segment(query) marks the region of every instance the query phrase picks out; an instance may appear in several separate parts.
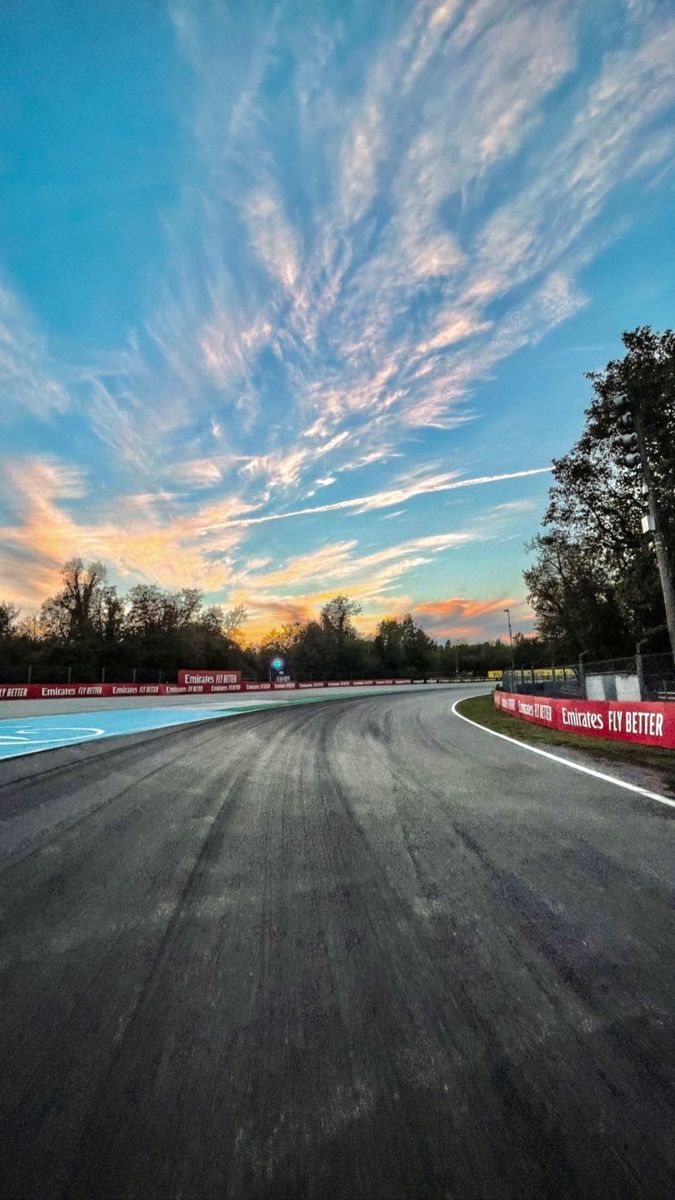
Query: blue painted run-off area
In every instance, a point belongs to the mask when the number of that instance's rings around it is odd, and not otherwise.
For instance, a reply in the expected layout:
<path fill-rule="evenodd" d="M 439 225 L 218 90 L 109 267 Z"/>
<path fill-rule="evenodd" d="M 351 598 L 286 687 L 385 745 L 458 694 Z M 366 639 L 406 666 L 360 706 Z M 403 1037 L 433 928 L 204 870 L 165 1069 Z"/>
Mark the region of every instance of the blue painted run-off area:
<path fill-rule="evenodd" d="M 48 716 L 26 717 L 0 721 L 0 760 L 51 749 L 117 736 L 133 734 L 192 722 L 219 719 L 253 710 L 253 706 L 245 708 L 220 708 L 212 710 L 203 708 L 147 708 L 54 714 Z"/>

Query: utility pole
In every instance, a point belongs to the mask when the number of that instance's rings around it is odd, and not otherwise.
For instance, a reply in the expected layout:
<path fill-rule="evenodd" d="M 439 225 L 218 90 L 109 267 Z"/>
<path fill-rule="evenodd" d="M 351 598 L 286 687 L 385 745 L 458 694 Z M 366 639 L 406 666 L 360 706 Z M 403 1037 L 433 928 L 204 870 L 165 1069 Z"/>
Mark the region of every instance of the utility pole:
<path fill-rule="evenodd" d="M 503 610 L 507 615 L 508 625 L 510 645 L 511 671 L 512 673 L 512 686 L 515 686 L 515 666 L 514 659 L 513 640 L 510 610 L 508 607 Z"/>
<path fill-rule="evenodd" d="M 672 651 L 675 657 L 675 591 L 673 587 L 673 576 L 667 548 L 662 535 L 658 506 L 651 467 L 648 456 L 640 414 L 637 411 L 634 419 L 640 456 L 640 462 L 644 484 L 643 490 L 647 500 L 648 514 L 643 519 L 643 532 L 652 534 L 663 596 L 666 619 Z"/>
<path fill-rule="evenodd" d="M 629 402 L 627 396 L 616 396 L 613 400 L 614 407 L 620 412 L 619 423 L 625 431 L 621 436 L 621 442 L 628 452 L 624 454 L 624 464 L 630 468 L 640 467 L 643 480 L 643 492 L 649 512 L 642 517 L 642 532 L 646 535 L 652 535 L 659 574 L 671 649 L 675 658 L 675 594 L 672 571 L 667 548 L 662 535 L 660 518 L 651 465 L 649 461 L 643 423 L 639 403 L 634 403 L 634 412 L 629 409 Z"/>
<path fill-rule="evenodd" d="M 458 646 L 457 641 L 454 646 L 455 660 L 455 669 L 456 675 L 458 678 L 459 672 Z"/>

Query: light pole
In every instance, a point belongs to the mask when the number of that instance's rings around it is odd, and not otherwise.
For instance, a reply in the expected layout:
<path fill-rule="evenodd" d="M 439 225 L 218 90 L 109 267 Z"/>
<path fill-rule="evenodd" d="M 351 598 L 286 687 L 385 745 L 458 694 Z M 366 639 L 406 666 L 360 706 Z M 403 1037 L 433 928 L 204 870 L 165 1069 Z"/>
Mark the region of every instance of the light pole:
<path fill-rule="evenodd" d="M 507 615 L 508 625 L 510 645 L 511 669 L 512 677 L 512 685 L 515 685 L 515 666 L 514 661 L 513 640 L 510 610 L 508 607 L 503 610 Z"/>
<path fill-rule="evenodd" d="M 651 467 L 647 454 L 647 450 L 639 410 L 636 410 L 635 426 L 640 454 L 643 482 L 643 492 L 647 500 L 648 510 L 647 520 L 643 519 L 643 532 L 651 533 L 657 562 L 672 653 L 675 655 L 675 592 L 673 588 L 671 566 L 668 552 L 662 533 L 658 506 Z"/>

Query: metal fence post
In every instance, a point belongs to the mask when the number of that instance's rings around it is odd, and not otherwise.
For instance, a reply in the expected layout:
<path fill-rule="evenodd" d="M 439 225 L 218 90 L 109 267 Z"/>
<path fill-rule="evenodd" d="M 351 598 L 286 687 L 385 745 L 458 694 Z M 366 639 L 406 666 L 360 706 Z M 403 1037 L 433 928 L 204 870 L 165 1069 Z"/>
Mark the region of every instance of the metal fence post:
<path fill-rule="evenodd" d="M 68 666 L 67 679 L 67 684 L 70 684 L 72 680 L 72 666 L 70 665 Z"/>
<path fill-rule="evenodd" d="M 101 679 L 101 683 L 104 684 L 105 682 L 105 666 L 102 667 Z"/>
<path fill-rule="evenodd" d="M 639 692 L 641 701 L 647 699 L 643 661 L 641 651 L 642 642 L 638 642 L 636 649 L 636 671 L 638 679 Z"/>
<path fill-rule="evenodd" d="M 28 666 L 27 673 L 27 681 L 28 685 L 30 685 L 32 681 L 32 669 L 33 671 L 32 664 Z"/>
<path fill-rule="evenodd" d="M 135 666 L 133 669 L 132 676 L 132 681 L 134 685 L 136 682 L 136 673 L 137 669 Z"/>
<path fill-rule="evenodd" d="M 580 652 L 579 663 L 579 680 L 581 692 L 581 699 L 587 699 L 586 686 L 586 680 L 583 659 L 587 655 L 587 651 Z"/>

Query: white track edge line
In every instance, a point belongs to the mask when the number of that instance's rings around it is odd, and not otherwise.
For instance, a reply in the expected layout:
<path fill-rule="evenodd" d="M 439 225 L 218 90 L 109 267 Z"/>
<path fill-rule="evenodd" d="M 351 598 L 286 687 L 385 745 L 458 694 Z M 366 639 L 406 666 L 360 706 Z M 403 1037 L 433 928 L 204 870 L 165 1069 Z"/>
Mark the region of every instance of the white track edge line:
<path fill-rule="evenodd" d="M 646 789 L 559 756 L 487 727 L 458 712 L 456 706 L 463 701 L 459 699 L 452 705 L 451 710 L 454 716 L 493 736 L 497 737 L 525 750 L 539 755 L 577 771 L 591 776 L 602 781 L 613 784 L 623 789 L 659 802 L 675 809 L 675 800 L 650 791 Z"/>

